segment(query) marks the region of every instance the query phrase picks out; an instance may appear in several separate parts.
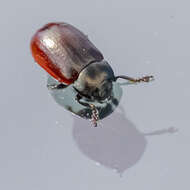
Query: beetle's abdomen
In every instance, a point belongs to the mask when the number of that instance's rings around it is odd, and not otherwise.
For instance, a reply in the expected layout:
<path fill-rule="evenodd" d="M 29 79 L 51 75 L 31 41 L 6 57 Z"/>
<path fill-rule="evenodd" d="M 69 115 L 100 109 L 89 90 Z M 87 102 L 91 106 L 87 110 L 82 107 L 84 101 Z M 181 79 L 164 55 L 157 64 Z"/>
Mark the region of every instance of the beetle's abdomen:
<path fill-rule="evenodd" d="M 103 56 L 100 52 L 88 39 L 84 34 L 74 27 L 68 24 L 62 23 L 51 23 L 46 25 L 42 28 L 36 32 L 31 41 L 31 46 L 32 54 L 36 62 L 48 72 L 52 76 L 59 81 L 67 84 L 71 84 L 77 79 L 80 72 L 85 66 L 92 62 L 99 61 L 103 60 Z"/>

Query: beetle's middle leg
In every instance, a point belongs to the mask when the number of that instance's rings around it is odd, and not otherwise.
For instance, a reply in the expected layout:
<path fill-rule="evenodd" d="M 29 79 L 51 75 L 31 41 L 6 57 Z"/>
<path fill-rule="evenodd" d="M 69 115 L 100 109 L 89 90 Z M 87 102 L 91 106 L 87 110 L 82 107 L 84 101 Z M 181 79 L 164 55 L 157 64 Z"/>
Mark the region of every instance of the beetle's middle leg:
<path fill-rule="evenodd" d="M 91 118 L 95 128 L 96 126 L 97 128 L 97 122 L 99 118 L 98 111 L 95 105 L 93 104 L 88 103 L 84 102 L 81 101 L 82 97 L 79 93 L 76 95 L 76 98 L 77 102 L 86 107 L 90 108 L 92 112 Z"/>
<path fill-rule="evenodd" d="M 67 87 L 69 85 L 66 85 L 62 83 L 58 84 L 49 84 L 48 83 L 47 88 L 51 90 L 58 89 L 63 89 Z"/>

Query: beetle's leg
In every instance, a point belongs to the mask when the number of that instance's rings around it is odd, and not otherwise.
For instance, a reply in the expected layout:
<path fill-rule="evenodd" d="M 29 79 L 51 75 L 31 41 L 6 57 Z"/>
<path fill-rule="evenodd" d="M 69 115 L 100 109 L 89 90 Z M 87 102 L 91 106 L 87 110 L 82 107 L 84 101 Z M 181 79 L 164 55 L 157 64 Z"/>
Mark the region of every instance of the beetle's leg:
<path fill-rule="evenodd" d="M 92 112 L 92 116 L 91 116 L 94 127 L 97 127 L 97 122 L 99 119 L 99 113 L 96 107 L 94 106 L 96 105 L 90 104 Z"/>
<path fill-rule="evenodd" d="M 92 110 L 92 114 L 91 117 L 94 127 L 97 127 L 97 122 L 99 118 L 98 111 L 95 105 L 89 103 L 83 102 L 81 100 L 82 96 L 79 94 L 77 94 L 76 97 L 77 102 L 86 107 L 90 108 Z"/>
<path fill-rule="evenodd" d="M 129 81 L 134 83 L 145 82 L 149 82 L 155 79 L 154 78 L 153 76 L 145 76 L 141 78 L 137 78 L 137 79 L 122 75 L 119 76 L 117 76 L 115 77 L 115 81 L 119 78 L 121 78 Z"/>
<path fill-rule="evenodd" d="M 47 88 L 51 90 L 58 89 L 63 89 L 67 87 L 69 85 L 66 85 L 61 83 L 59 84 L 49 84 L 48 83 Z"/>

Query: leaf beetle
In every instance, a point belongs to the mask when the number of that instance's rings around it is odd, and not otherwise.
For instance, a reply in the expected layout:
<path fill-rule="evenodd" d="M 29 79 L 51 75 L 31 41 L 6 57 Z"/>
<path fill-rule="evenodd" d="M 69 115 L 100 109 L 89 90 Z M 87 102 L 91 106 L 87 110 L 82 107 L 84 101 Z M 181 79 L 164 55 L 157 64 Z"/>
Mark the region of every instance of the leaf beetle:
<path fill-rule="evenodd" d="M 123 75 L 115 76 L 113 71 L 111 67 L 108 63 L 104 58 L 102 54 L 93 44 L 88 38 L 88 37 L 79 30 L 70 24 L 56 22 L 58 23 L 49 23 L 44 26 L 37 31 L 32 38 L 30 43 L 31 51 L 35 61 L 44 69 L 55 79 L 60 83 L 57 85 L 51 85 L 47 87 L 50 89 L 62 89 L 67 87 L 68 85 L 73 84 L 73 88 L 76 90 L 77 94 L 75 98 L 77 102 L 81 104 L 86 107 L 90 108 L 92 112 L 92 119 L 94 123 L 94 126 L 97 126 L 98 112 L 95 105 L 92 103 L 85 102 L 80 100 L 84 97 L 90 100 L 91 102 L 96 101 L 101 103 L 110 98 L 112 90 L 112 82 L 116 81 L 119 77 L 135 83 L 141 82 L 148 82 L 153 79 L 153 76 L 147 76 L 137 79 L 133 78 Z"/>

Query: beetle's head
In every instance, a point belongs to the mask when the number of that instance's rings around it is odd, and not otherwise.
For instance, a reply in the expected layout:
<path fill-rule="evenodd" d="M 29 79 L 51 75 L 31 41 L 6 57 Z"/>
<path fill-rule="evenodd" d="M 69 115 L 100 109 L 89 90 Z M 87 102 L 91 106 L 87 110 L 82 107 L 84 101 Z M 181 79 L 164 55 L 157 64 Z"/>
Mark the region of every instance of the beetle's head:
<path fill-rule="evenodd" d="M 103 101 L 111 96 L 112 88 L 112 83 L 114 80 L 114 74 L 112 69 L 109 64 L 105 61 L 104 60 L 100 62 L 94 62 L 86 66 L 80 73 L 78 78 L 75 82 L 74 84 L 74 88 L 82 95 L 92 100 Z"/>

